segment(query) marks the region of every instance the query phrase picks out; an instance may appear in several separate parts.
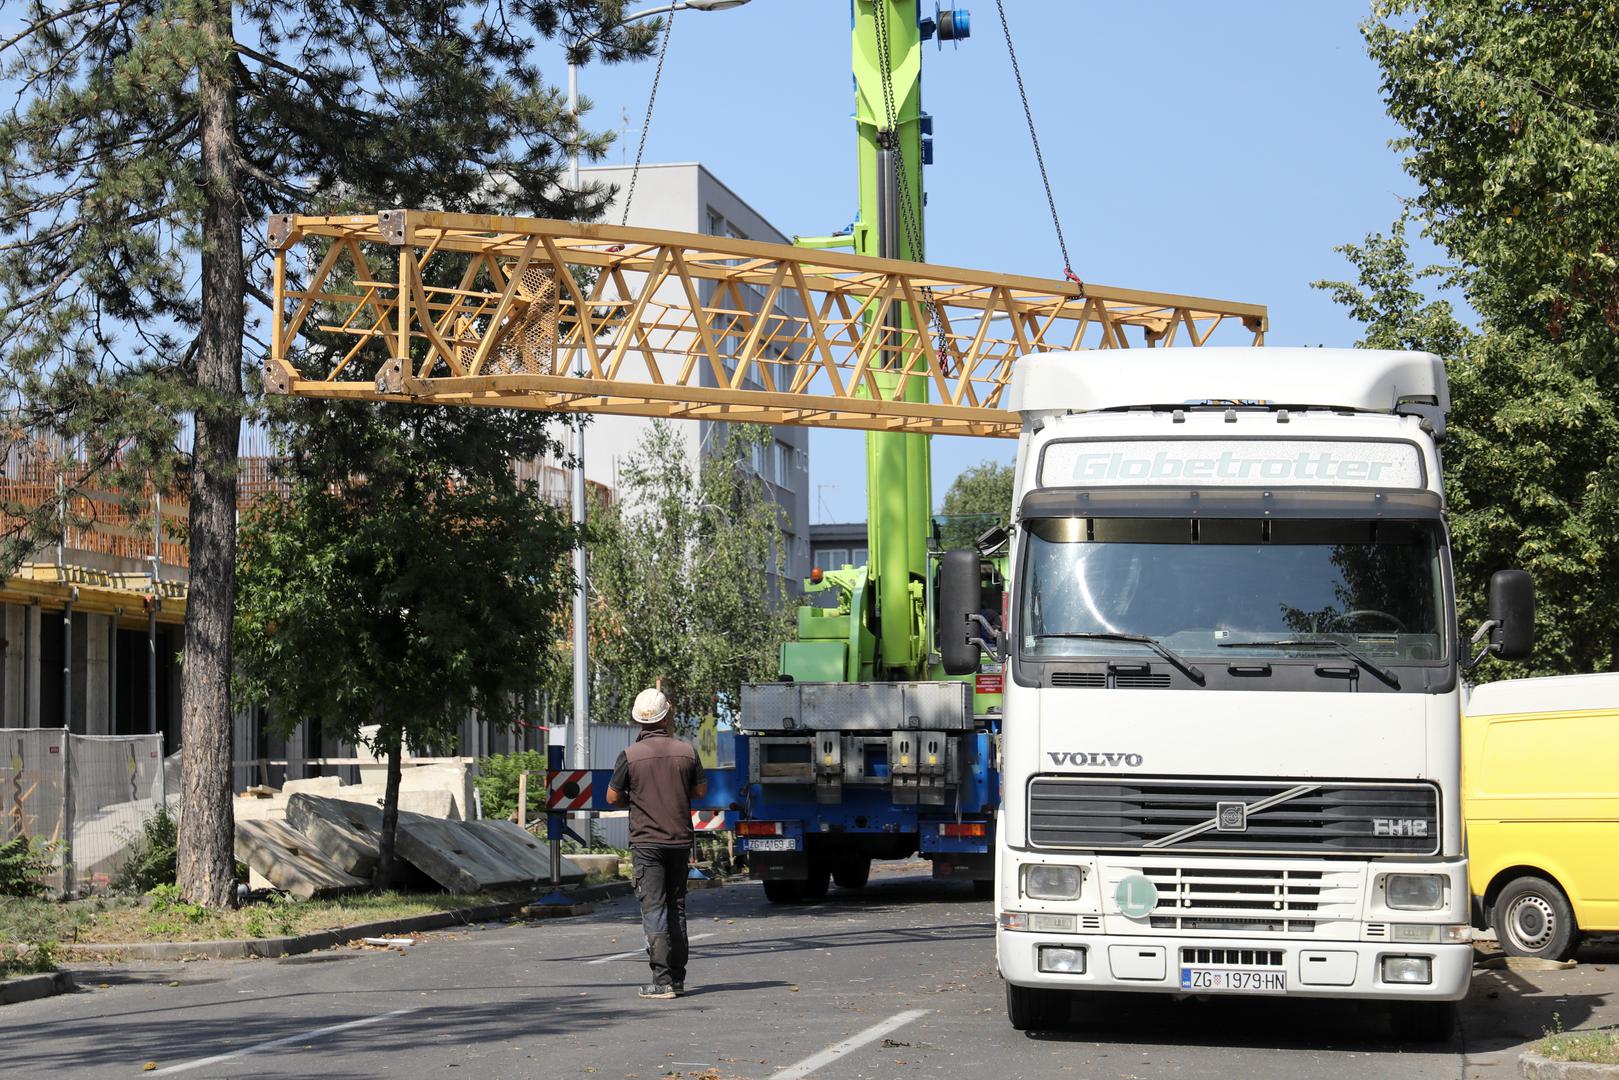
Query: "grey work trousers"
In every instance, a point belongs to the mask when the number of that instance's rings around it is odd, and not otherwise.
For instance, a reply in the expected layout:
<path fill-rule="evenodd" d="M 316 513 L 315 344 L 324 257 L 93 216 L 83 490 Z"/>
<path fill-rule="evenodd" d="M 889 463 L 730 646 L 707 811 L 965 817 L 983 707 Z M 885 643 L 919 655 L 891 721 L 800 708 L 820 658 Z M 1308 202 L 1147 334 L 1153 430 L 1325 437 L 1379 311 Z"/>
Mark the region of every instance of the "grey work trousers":
<path fill-rule="evenodd" d="M 689 950 L 686 920 L 687 877 L 691 851 L 690 845 L 679 847 L 636 846 L 632 848 L 632 869 L 635 892 L 640 902 L 643 924 L 654 983 L 660 985 L 684 985 Z"/>

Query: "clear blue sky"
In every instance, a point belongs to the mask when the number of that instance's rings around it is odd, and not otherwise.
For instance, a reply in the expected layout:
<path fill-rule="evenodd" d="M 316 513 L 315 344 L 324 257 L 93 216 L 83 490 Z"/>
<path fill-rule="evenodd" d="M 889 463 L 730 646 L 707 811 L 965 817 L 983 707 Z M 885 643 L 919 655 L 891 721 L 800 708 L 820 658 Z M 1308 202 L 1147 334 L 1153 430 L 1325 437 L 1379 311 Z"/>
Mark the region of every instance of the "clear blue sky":
<path fill-rule="evenodd" d="M 1357 327 L 1308 282 L 1348 273 L 1332 246 L 1388 226 L 1413 188 L 1387 141 L 1399 133 L 1381 108 L 1378 71 L 1365 54 L 1357 27 L 1370 8 L 1366 0 L 1105 3 L 1098 0 L 1005 0 L 1075 269 L 1087 281 L 1267 303 L 1271 314 L 1270 344 L 1350 345 Z M 678 15 L 646 153 L 647 161 L 700 160 L 785 233 L 823 234 L 849 223 L 855 207 L 848 0 L 754 0 L 743 9 Z M 923 105 L 935 116 L 935 164 L 926 171 L 929 261 L 1056 277 L 1061 267 L 992 0 L 957 0 L 971 10 L 973 35 L 958 48 L 926 46 Z M 811 501 L 816 521 L 864 519 L 863 436 L 818 430 L 812 435 Z M 641 64 L 584 69 L 581 84 L 596 127 L 629 128 L 608 159 L 633 158 L 653 65 Z M 961 468 L 987 458 L 1011 460 L 1010 442 L 934 438 L 935 499 Z"/>

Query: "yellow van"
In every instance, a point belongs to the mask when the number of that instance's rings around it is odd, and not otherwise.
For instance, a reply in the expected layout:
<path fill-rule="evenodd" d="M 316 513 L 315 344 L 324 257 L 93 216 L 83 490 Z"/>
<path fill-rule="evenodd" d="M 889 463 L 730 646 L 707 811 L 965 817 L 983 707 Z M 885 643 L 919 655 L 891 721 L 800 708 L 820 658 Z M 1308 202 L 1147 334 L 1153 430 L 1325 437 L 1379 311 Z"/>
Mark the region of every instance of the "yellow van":
<path fill-rule="evenodd" d="M 1566 959 L 1578 948 L 1581 932 L 1619 932 L 1619 673 L 1502 681 L 1474 688 L 1466 702 L 1463 729 L 1463 809 L 1476 921 L 1493 928 L 1507 954 Z"/>

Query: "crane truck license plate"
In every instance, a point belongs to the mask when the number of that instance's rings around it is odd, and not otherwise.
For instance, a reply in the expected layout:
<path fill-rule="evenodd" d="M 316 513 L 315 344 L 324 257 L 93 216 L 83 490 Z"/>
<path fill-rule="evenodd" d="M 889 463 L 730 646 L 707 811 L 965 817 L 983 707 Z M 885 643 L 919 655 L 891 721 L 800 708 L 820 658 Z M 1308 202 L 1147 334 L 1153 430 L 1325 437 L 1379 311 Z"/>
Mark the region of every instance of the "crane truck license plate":
<path fill-rule="evenodd" d="M 779 838 L 749 838 L 748 843 L 749 850 L 758 851 L 797 851 L 797 840 L 792 837 L 781 837 Z"/>
<path fill-rule="evenodd" d="M 1286 994 L 1286 972 L 1271 970 L 1248 970 L 1198 967 L 1181 967 L 1181 990 L 1192 992 L 1213 992 L 1271 994 Z"/>

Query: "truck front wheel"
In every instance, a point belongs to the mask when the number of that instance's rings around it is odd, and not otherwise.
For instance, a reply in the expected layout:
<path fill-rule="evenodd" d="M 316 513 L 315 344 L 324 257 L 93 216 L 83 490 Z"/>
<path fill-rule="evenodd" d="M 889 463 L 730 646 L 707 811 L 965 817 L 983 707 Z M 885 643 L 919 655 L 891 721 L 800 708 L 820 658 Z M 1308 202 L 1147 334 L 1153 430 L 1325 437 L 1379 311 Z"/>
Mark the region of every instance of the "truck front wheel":
<path fill-rule="evenodd" d="M 1065 1024 L 1069 1016 L 1071 1000 L 1069 992 L 1055 989 L 1023 987 L 1006 983 L 1006 998 L 1008 1018 L 1013 1028 L 1019 1031 L 1048 1030 Z"/>
<path fill-rule="evenodd" d="M 1539 876 L 1526 875 L 1509 882 L 1497 897 L 1492 909 L 1491 920 L 1503 952 L 1512 955 L 1564 960 L 1572 956 L 1579 944 L 1579 932 L 1572 908 L 1562 890 L 1552 882 Z"/>

